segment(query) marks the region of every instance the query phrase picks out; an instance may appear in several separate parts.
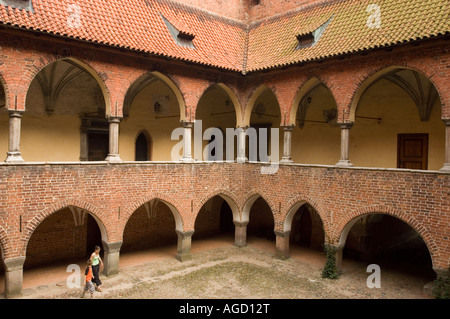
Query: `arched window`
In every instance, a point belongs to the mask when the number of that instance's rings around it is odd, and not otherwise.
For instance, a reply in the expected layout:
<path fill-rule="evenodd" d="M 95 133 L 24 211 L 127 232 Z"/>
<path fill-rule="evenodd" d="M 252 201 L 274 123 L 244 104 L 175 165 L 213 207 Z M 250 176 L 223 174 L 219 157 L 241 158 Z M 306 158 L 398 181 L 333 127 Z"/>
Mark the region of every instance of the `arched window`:
<path fill-rule="evenodd" d="M 135 161 L 150 161 L 151 159 L 151 140 L 149 134 L 144 131 L 138 135 L 138 136 L 136 140 L 135 147 Z"/>

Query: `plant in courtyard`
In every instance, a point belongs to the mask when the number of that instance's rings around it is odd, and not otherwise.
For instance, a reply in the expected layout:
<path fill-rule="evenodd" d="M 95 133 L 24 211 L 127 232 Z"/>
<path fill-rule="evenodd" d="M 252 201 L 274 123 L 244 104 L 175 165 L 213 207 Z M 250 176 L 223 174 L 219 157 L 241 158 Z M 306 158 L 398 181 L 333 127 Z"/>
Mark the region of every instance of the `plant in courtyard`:
<path fill-rule="evenodd" d="M 434 283 L 433 290 L 432 292 L 434 297 L 438 299 L 450 299 L 450 267 L 449 269 L 446 276 L 438 276 Z"/>
<path fill-rule="evenodd" d="M 325 250 L 326 254 L 326 262 L 324 267 L 322 271 L 322 278 L 334 279 L 338 279 L 338 275 L 336 267 L 336 254 L 337 250 L 334 246 L 324 245 Z"/>

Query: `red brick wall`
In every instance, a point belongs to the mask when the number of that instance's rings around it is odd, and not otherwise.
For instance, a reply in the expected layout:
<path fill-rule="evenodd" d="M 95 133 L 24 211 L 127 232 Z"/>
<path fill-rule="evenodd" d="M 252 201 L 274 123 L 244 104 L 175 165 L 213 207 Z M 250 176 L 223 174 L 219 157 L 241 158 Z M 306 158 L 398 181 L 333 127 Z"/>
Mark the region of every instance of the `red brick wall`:
<path fill-rule="evenodd" d="M 130 217 L 125 227 L 123 235 L 123 242 L 121 251 L 125 252 L 148 248 L 170 244 L 176 244 L 177 240 L 177 235 L 175 231 L 175 223 L 173 215 L 168 207 L 163 202 L 159 202 L 156 207 L 156 213 L 148 215 L 146 209 L 142 206 Z"/>
<path fill-rule="evenodd" d="M 354 218 L 370 213 L 390 214 L 406 222 L 420 234 L 429 248 L 436 268 L 447 268 L 450 255 L 450 240 L 448 236 L 450 229 L 450 175 L 436 172 L 413 172 L 390 169 L 349 169 L 295 165 L 281 166 L 276 175 L 260 175 L 260 164 L 205 163 L 201 164 L 150 164 L 132 164 L 102 165 L 98 164 L 46 165 L 0 165 L 0 180 L 4 182 L 0 195 L 0 223 L 3 229 L 2 248 L 6 258 L 25 255 L 28 241 L 38 225 L 55 212 L 69 205 L 77 206 L 89 211 L 99 221 L 104 240 L 111 242 L 122 240 L 125 226 L 132 215 L 144 202 L 158 197 L 174 206 L 181 218 L 182 230 L 193 230 L 197 214 L 205 202 L 210 198 L 221 193 L 233 200 L 242 213 L 247 201 L 258 194 L 264 198 L 273 215 L 275 229 L 282 231 L 286 214 L 295 204 L 305 201 L 313 206 L 323 222 L 326 242 L 337 244 L 346 225 Z M 19 216 L 22 216 L 22 229 L 20 229 Z"/>
<path fill-rule="evenodd" d="M 195 231 L 192 239 L 202 238 L 220 234 L 221 208 L 223 201 L 220 197 L 213 197 L 201 208 L 197 216 L 195 223 Z"/>
<path fill-rule="evenodd" d="M 247 236 L 249 237 L 254 236 L 268 239 L 269 240 L 275 240 L 274 227 L 274 218 L 270 208 L 265 200 L 261 197 L 259 197 L 252 206 L 249 215 L 249 223 L 247 227 Z"/>
<path fill-rule="evenodd" d="M 278 99 L 282 116 L 281 123 L 293 124 L 296 120 L 290 118 L 292 107 L 297 107 L 298 103 L 293 103 L 296 97 L 296 93 L 312 78 L 318 79 L 323 85 L 329 89 L 335 100 L 338 110 L 338 122 L 350 121 L 351 108 L 356 108 L 359 101 L 358 93 L 362 93 L 366 85 L 373 82 L 377 75 L 381 75 L 388 67 L 394 67 L 411 69 L 421 73 L 428 78 L 438 91 L 442 109 L 442 118 L 450 118 L 450 91 L 448 85 L 450 78 L 449 72 L 443 72 L 447 67 L 450 44 L 446 40 L 424 41 L 418 45 L 409 44 L 389 50 L 381 49 L 362 54 L 356 54 L 336 59 L 298 66 L 294 65 L 288 69 L 276 70 L 268 74 L 250 73 L 248 77 L 249 82 L 263 83 L 273 90 Z"/>
<path fill-rule="evenodd" d="M 281 14 L 286 12 L 297 8 L 302 7 L 321 2 L 324 2 L 320 0 L 290 0 L 278 1 L 264 0 L 260 0 L 258 5 L 254 5 L 250 7 L 250 13 L 249 15 L 251 20 L 254 21 L 259 20 L 270 17 L 274 15 Z"/>
<path fill-rule="evenodd" d="M 70 260 L 74 261 L 74 259 L 84 257 L 88 258 L 88 252 L 86 251 L 87 239 L 87 222 L 79 226 L 75 226 L 73 215 L 70 210 L 66 208 L 51 215 L 47 218 L 36 228 L 31 237 L 28 244 L 26 258 L 24 266 L 26 268 L 48 263 L 49 259 L 53 262 Z"/>
<path fill-rule="evenodd" d="M 442 106 L 442 118 L 450 118 L 450 106 L 449 75 L 446 71 L 450 44 L 445 39 L 424 41 L 417 45 L 409 44 L 388 50 L 381 49 L 366 53 L 350 55 L 339 59 L 331 59 L 318 63 L 312 62 L 306 65 L 293 65 L 292 67 L 265 72 L 250 73 L 245 77 L 238 73 L 221 71 L 192 64 L 187 66 L 179 61 L 167 61 L 155 58 L 146 58 L 130 53 L 119 53 L 113 50 L 94 48 L 90 45 L 42 37 L 38 38 L 26 33 L 8 34 L 3 32 L 0 38 L 0 77 L 3 83 L 9 108 L 25 109 L 26 94 L 31 81 L 38 72 L 51 63 L 60 59 L 69 58 L 80 61 L 89 72 L 98 78 L 99 85 L 104 89 L 107 114 L 121 116 L 123 102 L 129 87 L 141 76 L 149 72 L 157 71 L 167 77 L 177 89 L 188 120 L 193 120 L 198 102 L 205 91 L 214 84 L 221 83 L 237 94 L 242 111 L 246 108 L 249 96 L 263 83 L 272 89 L 280 104 L 281 124 L 288 124 L 295 120 L 289 118 L 297 93 L 310 78 L 318 78 L 332 93 L 338 107 L 339 123 L 350 118 L 351 109 L 356 107 L 358 100 L 358 92 L 364 89 L 363 85 L 371 81 L 371 77 L 388 68 L 394 66 L 414 69 L 425 75 L 436 86 Z"/>
<path fill-rule="evenodd" d="M 157 197 L 173 205 L 179 214 L 182 230 L 193 230 L 197 213 L 207 200 L 218 193 L 224 193 L 237 203 L 242 212 L 247 200 L 256 194 L 262 195 L 273 212 L 276 230 L 283 230 L 284 218 L 291 207 L 300 201 L 307 200 L 317 211 L 323 221 L 327 242 L 337 243 L 344 228 L 351 219 L 369 213 L 391 214 L 405 221 L 421 234 L 433 256 L 435 267 L 448 268 L 450 251 L 449 236 L 450 176 L 433 172 L 409 172 L 394 170 L 339 169 L 332 167 L 282 166 L 276 175 L 260 175 L 259 165 L 217 164 L 150 164 L 97 165 L 93 164 L 0 166 L 0 240 L 5 257 L 25 256 L 28 241 L 38 225 L 54 212 L 71 205 L 88 210 L 99 220 L 103 237 L 111 242 L 122 240 L 125 226 L 129 218 L 144 202 Z M 445 39 L 420 42 L 419 46 L 405 45 L 389 51 L 383 49 L 305 65 L 297 65 L 281 70 L 251 74 L 245 77 L 237 73 L 219 71 L 177 61 L 167 61 L 75 42 L 28 34 L 2 31 L 0 39 L 0 74 L 10 109 L 14 108 L 17 94 L 17 109 L 24 109 L 26 93 L 33 77 L 49 63 L 64 58 L 78 59 L 97 77 L 105 90 L 111 113 L 121 115 L 124 95 L 133 81 L 146 72 L 157 70 L 172 79 L 186 101 L 189 114 L 195 114 L 196 103 L 206 88 L 215 83 L 222 83 L 236 89 L 242 108 L 246 107 L 245 96 L 261 84 L 267 84 L 281 101 L 281 113 L 288 120 L 295 93 L 309 78 L 317 77 L 331 90 L 339 109 L 339 115 L 344 114 L 347 120 L 361 84 L 378 72 L 390 66 L 413 68 L 425 74 L 437 88 L 441 101 L 443 118 L 450 118 L 450 100 L 448 64 L 449 45 Z"/>
<path fill-rule="evenodd" d="M 246 6 L 247 2 L 249 2 L 252 0 L 173 0 L 176 2 L 202 9 L 222 16 L 238 20 L 243 20 L 245 17 L 244 13 L 248 11 Z"/>
<path fill-rule="evenodd" d="M 238 20 L 247 21 L 253 21 L 262 19 L 291 10 L 301 7 L 320 2 L 319 0 L 285 0 L 281 1 L 259 0 L 174 0 L 177 2 L 212 12 L 219 15 Z"/>
<path fill-rule="evenodd" d="M 298 244 L 311 247 L 311 248 L 319 250 L 324 250 L 323 246 L 325 238 L 324 233 L 323 224 L 321 218 L 307 203 L 299 208 L 293 217 L 290 235 L 290 241 L 295 244 Z M 305 226 L 306 228 L 306 234 L 302 234 Z M 308 239 L 305 235 L 307 235 Z M 306 220 L 305 222 L 304 217 Z"/>

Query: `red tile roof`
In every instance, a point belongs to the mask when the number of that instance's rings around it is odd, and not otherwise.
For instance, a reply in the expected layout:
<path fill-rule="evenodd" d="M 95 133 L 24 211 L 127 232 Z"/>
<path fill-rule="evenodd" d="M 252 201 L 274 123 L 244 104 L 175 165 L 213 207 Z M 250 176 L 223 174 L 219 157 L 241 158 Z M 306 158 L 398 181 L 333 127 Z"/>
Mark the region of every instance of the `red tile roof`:
<path fill-rule="evenodd" d="M 450 10 L 448 0 L 331 0 L 305 7 L 249 25 L 175 2 L 167 0 L 33 0 L 33 12 L 15 9 L 0 4 L 0 24 L 6 25 L 118 47 L 192 62 L 235 71 L 248 72 L 318 59 L 420 39 L 432 37 L 450 33 L 448 14 Z M 306 34 L 315 30 L 331 17 L 332 18 L 321 38 L 314 46 L 297 50 L 297 35 Z M 196 36 L 193 40 L 194 48 L 178 45 L 170 33 L 162 17 L 169 21 L 180 32 Z M 369 28 L 367 20 L 372 13 L 367 11 L 368 4 L 377 4 L 381 14 L 380 28 Z"/>
<path fill-rule="evenodd" d="M 450 1 L 446 0 L 432 0 L 428 1 L 414 0 L 349 0 L 347 1 L 330 1 L 304 8 L 277 18 L 258 23 L 251 27 L 249 37 L 247 70 L 252 71 L 320 59 L 380 47 L 387 46 L 450 33 L 449 23 Z M 297 42 L 296 35 L 312 32 L 331 18 L 330 22 L 319 41 L 312 47 L 296 50 Z M 376 7 L 368 7 L 372 4 Z"/>

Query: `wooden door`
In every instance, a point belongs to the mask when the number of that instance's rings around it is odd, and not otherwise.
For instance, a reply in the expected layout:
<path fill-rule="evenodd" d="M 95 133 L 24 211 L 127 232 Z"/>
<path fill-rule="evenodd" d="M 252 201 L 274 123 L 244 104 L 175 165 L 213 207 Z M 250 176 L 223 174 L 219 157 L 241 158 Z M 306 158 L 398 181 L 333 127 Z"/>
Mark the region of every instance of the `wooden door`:
<path fill-rule="evenodd" d="M 428 134 L 398 134 L 398 159 L 397 168 L 417 169 L 428 170 Z"/>
<path fill-rule="evenodd" d="M 88 132 L 88 161 L 104 161 L 108 155 L 109 149 L 109 132 Z"/>

